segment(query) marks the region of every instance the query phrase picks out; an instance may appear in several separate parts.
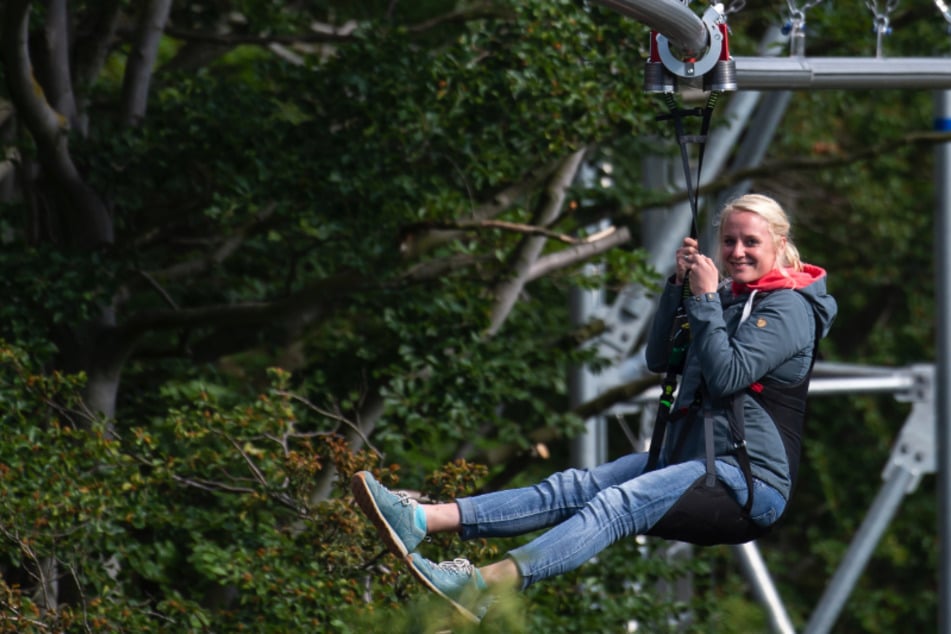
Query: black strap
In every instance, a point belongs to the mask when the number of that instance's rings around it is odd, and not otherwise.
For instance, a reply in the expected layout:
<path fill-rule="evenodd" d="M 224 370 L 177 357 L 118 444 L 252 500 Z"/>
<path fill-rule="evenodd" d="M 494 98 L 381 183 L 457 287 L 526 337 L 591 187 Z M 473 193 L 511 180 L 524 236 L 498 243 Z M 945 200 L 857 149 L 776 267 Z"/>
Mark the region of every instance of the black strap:
<path fill-rule="evenodd" d="M 745 392 L 740 392 L 732 395 L 732 406 L 733 414 L 730 425 L 734 446 L 735 457 L 743 473 L 747 488 L 748 494 L 746 502 L 743 507 L 744 512 L 749 513 L 753 503 L 753 479 L 749 457 L 747 450 L 745 435 L 744 399 Z"/>
<path fill-rule="evenodd" d="M 646 471 L 653 470 L 658 464 L 661 447 L 663 443 L 667 425 L 672 418 L 671 413 L 678 381 L 678 376 L 683 368 L 686 352 L 689 345 L 689 325 L 681 297 L 681 303 L 675 316 L 670 335 L 667 371 L 661 387 L 661 394 L 653 429 L 648 461 Z"/>
<path fill-rule="evenodd" d="M 671 93 L 664 94 L 671 113 L 657 116 L 657 120 L 671 119 L 674 123 L 677 140 L 680 148 L 686 186 L 692 214 L 691 237 L 697 239 L 699 235 L 698 224 L 698 204 L 704 151 L 712 114 L 720 93 L 715 91 L 710 93 L 705 108 L 680 109 Z M 657 465 L 675 395 L 679 375 L 682 371 L 689 343 L 689 326 L 684 301 L 690 295 L 689 274 L 683 281 L 683 292 L 673 320 L 669 342 L 668 363 L 652 434 L 647 470 L 653 470 Z M 700 135 L 685 135 L 683 120 L 688 116 L 701 116 Z M 692 183 L 688 143 L 696 143 L 698 147 L 697 177 L 696 186 Z"/>
<path fill-rule="evenodd" d="M 676 136 L 680 149 L 685 182 L 692 213 L 691 237 L 697 238 L 699 234 L 698 225 L 699 192 L 700 188 L 704 153 L 712 115 L 721 94 L 721 91 L 712 91 L 709 95 L 705 106 L 686 109 L 678 106 L 672 93 L 665 93 L 664 97 L 671 113 L 657 116 L 655 120 L 673 120 Z M 689 116 L 701 116 L 700 135 L 687 135 L 684 130 L 684 119 Z M 696 184 L 692 184 L 688 146 L 691 142 L 698 145 L 697 170 L 697 177 Z"/>
<path fill-rule="evenodd" d="M 705 462 L 706 472 L 706 486 L 713 487 L 717 481 L 715 464 L 714 421 L 711 409 L 708 404 L 705 408 L 704 413 Z"/>
<path fill-rule="evenodd" d="M 660 450 L 666 431 L 667 424 L 671 418 L 670 409 L 676 387 L 676 375 L 668 371 L 662 386 L 661 400 L 657 408 L 648 455 L 648 461 L 644 471 L 651 471 L 656 468 L 659 460 Z"/>

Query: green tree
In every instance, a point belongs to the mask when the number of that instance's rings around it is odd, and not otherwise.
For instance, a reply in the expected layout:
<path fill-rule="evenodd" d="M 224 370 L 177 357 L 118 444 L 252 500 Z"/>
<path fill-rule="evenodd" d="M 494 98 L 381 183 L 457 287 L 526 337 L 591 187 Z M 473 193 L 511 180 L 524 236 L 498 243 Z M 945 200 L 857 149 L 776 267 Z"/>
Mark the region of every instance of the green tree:
<path fill-rule="evenodd" d="M 527 447 L 526 432 L 542 425 L 567 431 L 577 422 L 565 409 L 564 365 L 578 355 L 561 297 L 574 280 L 572 266 L 629 239 L 627 232 L 587 242 L 578 228 L 587 222 L 572 186 L 586 153 L 651 121 L 636 105 L 646 99 L 634 85 L 613 81 L 619 65 L 638 61 L 643 29 L 607 12 L 580 11 L 573 5 L 427 5 L 405 15 L 374 4 L 315 7 L 266 3 L 159 3 L 3 3 L 2 60 L 7 102 L 4 130 L 8 145 L 2 278 L 12 301 L 4 305 L 3 335 L 30 350 L 31 361 L 18 360 L 15 398 L 41 404 L 61 398 L 59 389 L 31 396 L 34 363 L 79 379 L 84 414 L 64 419 L 58 408 L 33 406 L 13 416 L 25 441 L 8 441 L 5 463 L 27 490 L 17 500 L 44 500 L 28 515 L 16 504 L 8 508 L 9 623 L 72 628 L 141 627 L 150 614 L 170 628 L 213 629 L 262 621 L 283 632 L 294 622 L 327 624 L 334 599 L 359 597 L 352 563 L 338 561 L 338 540 L 315 552 L 311 504 L 321 504 L 321 518 L 342 504 L 338 483 L 352 473 L 301 439 L 326 436 L 335 456 L 348 455 L 339 442 L 396 448 L 418 477 L 450 459 L 504 442 Z M 277 403 L 245 405 L 271 384 L 264 371 L 274 364 L 295 371 L 295 391 L 322 413 L 295 424 Z M 56 486 L 21 462 L 22 446 L 61 456 Z M 625 281 L 645 274 L 634 251 L 610 255 Z M 306 609 L 271 600 L 276 592 L 299 590 Z M 319 565 L 344 577 L 322 581 L 306 561 L 310 549 Z M 51 528 L 35 517 L 52 508 L 64 524 Z M 341 535 L 355 530 L 334 518 Z"/>

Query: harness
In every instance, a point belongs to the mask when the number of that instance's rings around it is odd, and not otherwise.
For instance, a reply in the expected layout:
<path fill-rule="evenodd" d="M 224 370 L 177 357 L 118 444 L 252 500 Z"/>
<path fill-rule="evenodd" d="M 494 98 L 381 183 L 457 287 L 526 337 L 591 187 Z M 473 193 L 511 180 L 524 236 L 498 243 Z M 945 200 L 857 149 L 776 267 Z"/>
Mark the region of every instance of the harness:
<path fill-rule="evenodd" d="M 720 401 L 727 411 L 734 455 L 744 475 L 748 492 L 746 504 L 740 506 L 732 491 L 716 476 L 713 419 L 713 400 L 703 387 L 699 390 L 690 406 L 671 413 L 666 385 L 671 378 L 669 369 L 655 423 L 646 471 L 656 468 L 665 439 L 667 424 L 703 411 L 705 455 L 705 474 L 697 479 L 657 523 L 646 534 L 652 536 L 704 546 L 719 544 L 740 544 L 760 538 L 771 529 L 753 523 L 750 513 L 753 501 L 753 478 L 745 440 L 744 401 L 750 397 L 764 409 L 777 428 L 790 466 L 790 478 L 794 488 L 797 477 L 809 384 L 821 336 L 821 323 L 815 314 L 815 341 L 810 368 L 803 379 L 791 385 L 763 379 L 752 384 L 742 391 Z M 669 455 L 676 457 L 686 436 L 686 430 L 682 430 Z M 754 297 L 754 304 L 767 294 L 761 293 Z M 672 341 L 680 334 L 673 332 Z"/>

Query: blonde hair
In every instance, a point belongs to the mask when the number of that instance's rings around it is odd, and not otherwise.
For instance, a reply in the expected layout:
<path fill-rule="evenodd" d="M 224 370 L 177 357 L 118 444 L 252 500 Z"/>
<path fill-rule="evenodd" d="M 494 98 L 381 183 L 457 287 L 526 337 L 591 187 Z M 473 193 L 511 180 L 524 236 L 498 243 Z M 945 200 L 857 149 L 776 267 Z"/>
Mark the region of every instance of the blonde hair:
<path fill-rule="evenodd" d="M 770 197 L 759 194 L 748 194 L 730 201 L 726 204 L 720 214 L 718 222 L 718 244 L 722 244 L 724 221 L 734 213 L 744 211 L 754 213 L 765 219 L 777 253 L 777 267 L 784 275 L 787 268 L 791 268 L 795 271 L 802 271 L 802 264 L 798 250 L 794 244 L 790 234 L 791 226 L 788 216 L 780 204 Z M 717 252 L 719 258 L 719 248 Z M 720 265 L 722 271 L 722 261 Z"/>

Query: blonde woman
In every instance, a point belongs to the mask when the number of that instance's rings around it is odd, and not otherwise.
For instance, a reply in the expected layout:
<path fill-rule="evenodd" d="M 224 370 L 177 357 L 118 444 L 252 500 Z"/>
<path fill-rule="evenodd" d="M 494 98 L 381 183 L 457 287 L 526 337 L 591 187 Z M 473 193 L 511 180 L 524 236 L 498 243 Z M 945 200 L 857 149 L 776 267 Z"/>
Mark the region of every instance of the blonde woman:
<path fill-rule="evenodd" d="M 738 542 L 752 538 L 775 523 L 783 513 L 796 480 L 807 388 L 818 340 L 826 335 L 838 310 L 834 298 L 827 293 L 823 268 L 803 263 L 791 239 L 789 221 L 780 204 L 765 195 L 749 194 L 727 204 L 720 215 L 717 262 L 700 252 L 695 238 L 685 238 L 676 253 L 676 272 L 666 284 L 649 337 L 646 356 L 651 371 L 668 371 L 670 326 L 678 309 L 686 312 L 690 335 L 679 388 L 664 434 L 654 442 L 654 454 L 631 454 L 591 469 L 568 469 L 532 486 L 484 494 L 440 504 L 418 504 L 403 493 L 387 490 L 364 471 L 353 476 L 352 489 L 358 504 L 377 527 L 384 542 L 424 585 L 450 602 L 465 616 L 478 622 L 496 589 L 520 589 L 578 567 L 617 540 L 640 533 L 695 540 L 699 543 Z M 428 533 L 457 532 L 464 539 L 521 535 L 542 529 L 549 529 L 500 560 L 479 568 L 462 559 L 437 564 L 415 551 Z M 742 527 L 739 534 L 731 533 L 733 523 Z M 689 280 L 689 293 L 684 293 L 684 279 Z"/>

